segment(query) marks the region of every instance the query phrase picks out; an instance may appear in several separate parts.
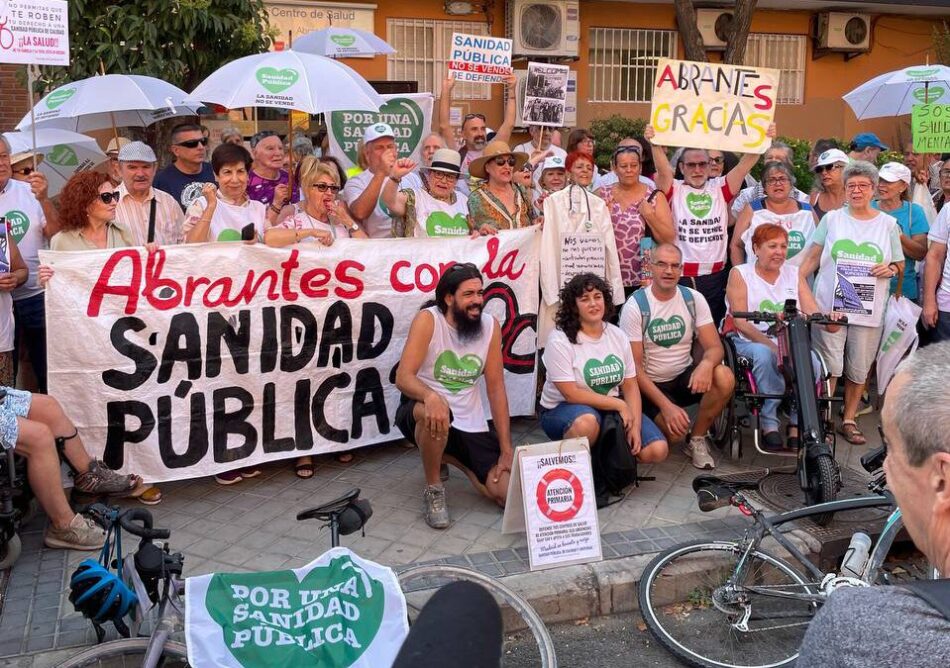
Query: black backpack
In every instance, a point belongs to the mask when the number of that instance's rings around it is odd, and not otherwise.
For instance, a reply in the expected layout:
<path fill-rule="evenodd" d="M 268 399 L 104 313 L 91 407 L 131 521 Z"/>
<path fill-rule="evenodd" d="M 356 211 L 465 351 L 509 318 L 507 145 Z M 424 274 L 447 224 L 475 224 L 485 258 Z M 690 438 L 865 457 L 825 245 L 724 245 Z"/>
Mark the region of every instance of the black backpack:
<path fill-rule="evenodd" d="M 655 477 L 638 477 L 638 461 L 631 453 L 626 437 L 624 426 L 619 413 L 612 411 L 602 412 L 603 416 L 599 438 L 592 450 L 592 465 L 597 508 L 602 508 L 621 499 L 611 500 L 611 496 L 620 496 L 626 488 L 632 484 L 637 485 L 640 480 L 655 480 Z"/>

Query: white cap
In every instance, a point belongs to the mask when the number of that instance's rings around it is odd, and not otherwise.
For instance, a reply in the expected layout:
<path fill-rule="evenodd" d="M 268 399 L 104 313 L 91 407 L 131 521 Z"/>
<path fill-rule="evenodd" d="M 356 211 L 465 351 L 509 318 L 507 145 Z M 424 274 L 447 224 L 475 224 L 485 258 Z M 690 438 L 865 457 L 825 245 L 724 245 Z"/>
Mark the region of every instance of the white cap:
<path fill-rule="evenodd" d="M 545 159 L 541 168 L 541 172 L 550 169 L 566 169 L 564 158 L 556 155 L 552 155 Z"/>
<path fill-rule="evenodd" d="M 371 142 L 381 138 L 395 138 L 395 134 L 391 126 L 385 123 L 376 123 L 364 128 L 363 138 L 364 144 L 368 144 Z"/>
<path fill-rule="evenodd" d="M 879 169 L 879 178 L 889 182 L 904 181 L 908 186 L 911 182 L 912 177 L 910 169 L 904 165 L 896 162 L 888 162 Z"/>
<path fill-rule="evenodd" d="M 819 156 L 815 166 L 816 168 L 818 167 L 840 163 L 850 164 L 850 159 L 842 150 L 834 148 L 836 149 L 830 149 L 824 152 Z"/>
<path fill-rule="evenodd" d="M 138 162 L 153 163 L 157 162 L 157 158 L 152 148 L 143 142 L 135 141 L 127 144 L 121 147 L 118 152 L 118 160 L 121 162 Z"/>
<path fill-rule="evenodd" d="M 119 137 L 117 138 L 112 138 L 108 143 L 105 153 L 116 153 L 124 146 L 130 143 L 131 140 L 125 137 Z"/>

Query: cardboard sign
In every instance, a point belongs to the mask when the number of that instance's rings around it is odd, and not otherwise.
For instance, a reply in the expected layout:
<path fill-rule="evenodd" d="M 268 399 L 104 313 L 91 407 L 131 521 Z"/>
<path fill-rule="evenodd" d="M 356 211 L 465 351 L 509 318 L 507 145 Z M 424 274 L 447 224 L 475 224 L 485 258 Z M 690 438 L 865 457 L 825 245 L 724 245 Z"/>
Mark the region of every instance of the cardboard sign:
<path fill-rule="evenodd" d="M 301 568 L 281 571 L 241 573 L 216 573 L 187 578 L 185 590 L 186 615 L 185 632 L 190 665 L 229 668 L 320 666 L 371 668 L 391 665 L 408 633 L 406 600 L 393 570 L 362 558 L 346 548 L 336 547 Z"/>
<path fill-rule="evenodd" d="M 922 105 L 914 105 L 912 109 L 912 131 L 914 150 L 921 153 L 934 153 L 938 154 L 950 152 L 950 104 L 926 104 Z"/>
<path fill-rule="evenodd" d="M 499 37 L 453 33 L 451 42 L 448 68 L 451 76 L 460 81 L 480 83 L 503 83 L 505 78 L 513 73 L 512 60 L 512 40 Z"/>
<path fill-rule="evenodd" d="M 600 234 L 592 233 L 576 233 L 562 236 L 560 264 L 561 285 L 564 285 L 581 273 L 593 273 L 601 277 L 606 277 L 605 241 Z"/>
<path fill-rule="evenodd" d="M 397 135 L 395 139 L 398 156 L 409 158 L 421 163 L 421 147 L 423 139 L 429 134 L 432 123 L 433 97 L 431 93 L 397 94 L 380 96 L 386 101 L 379 112 L 359 111 L 355 110 L 335 111 L 328 115 L 328 129 L 331 154 L 341 159 L 345 169 L 357 166 L 358 144 L 366 127 L 380 122 L 389 124 Z"/>
<path fill-rule="evenodd" d="M 602 559 L 600 535 L 589 447 L 586 439 L 569 439 L 562 441 L 521 446 L 516 451 L 516 461 L 510 480 L 502 528 L 503 533 L 526 531 L 529 549 L 529 562 L 531 571 L 561 565 L 587 563 Z"/>
<path fill-rule="evenodd" d="M 661 146 L 675 146 L 714 149 L 744 153 L 764 153 L 772 143 L 766 135 L 769 126 L 773 121 L 779 84 L 780 70 L 659 58 L 651 106 L 651 122 L 656 132 L 654 143 Z"/>
<path fill-rule="evenodd" d="M 485 310 L 501 325 L 504 374 L 511 416 L 534 413 L 540 233 L 533 227 L 482 238 L 384 239 L 338 239 L 329 247 L 307 243 L 281 249 L 237 243 L 191 244 L 165 247 L 149 256 L 142 247 L 80 252 L 41 251 L 41 261 L 56 268 L 45 295 L 48 318 L 70 333 L 49 350 L 49 393 L 66 403 L 91 455 L 124 472 L 136 472 L 149 481 L 186 479 L 308 454 L 329 453 L 402 438 L 392 424 L 400 396 L 393 379 L 414 314 L 432 297 L 441 273 L 456 262 L 474 262 L 484 277 Z"/>
<path fill-rule="evenodd" d="M 68 9 L 66 0 L 8 0 L 0 3 L 0 63 L 8 63 L 65 66 L 69 65 L 69 42 Z"/>
<path fill-rule="evenodd" d="M 536 63 L 532 62 L 528 66 L 522 119 L 526 125 L 558 127 L 563 126 L 568 87 L 569 71 L 568 66 Z"/>

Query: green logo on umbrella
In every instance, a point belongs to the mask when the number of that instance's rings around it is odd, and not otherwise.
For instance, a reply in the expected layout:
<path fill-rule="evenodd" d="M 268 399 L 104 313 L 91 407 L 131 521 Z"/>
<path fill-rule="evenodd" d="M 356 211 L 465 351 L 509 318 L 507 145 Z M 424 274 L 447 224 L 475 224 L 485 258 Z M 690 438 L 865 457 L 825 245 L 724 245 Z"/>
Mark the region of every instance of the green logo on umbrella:
<path fill-rule="evenodd" d="M 913 96 L 919 101 L 923 103 L 932 103 L 942 98 L 945 92 L 944 88 L 940 86 L 931 86 L 928 88 L 918 88 L 913 92 Z"/>
<path fill-rule="evenodd" d="M 330 114 L 330 130 L 352 163 L 357 164 L 357 142 L 364 128 L 373 124 L 385 123 L 391 126 L 396 136 L 395 140 L 398 156 L 409 156 L 415 151 L 421 141 L 425 131 L 425 117 L 419 105 L 409 98 L 398 97 L 391 99 L 383 105 L 377 113 L 355 110 L 335 111 Z M 376 128 L 380 133 L 386 128 Z"/>
<path fill-rule="evenodd" d="M 910 77 L 917 78 L 926 78 L 931 77 L 935 75 L 939 72 L 939 68 L 929 68 L 927 69 L 909 69 L 905 70 L 906 75 Z"/>
<path fill-rule="evenodd" d="M 356 40 L 355 36 L 351 35 L 331 35 L 330 40 L 339 46 L 344 47 L 349 47 L 353 45 Z"/>
<path fill-rule="evenodd" d="M 46 99 L 46 106 L 51 110 L 58 108 L 75 94 L 76 90 L 75 88 L 61 88 L 49 94 Z"/>
<path fill-rule="evenodd" d="M 290 68 L 286 68 L 279 70 L 272 67 L 262 67 L 256 71 L 256 78 L 263 87 L 272 93 L 279 93 L 289 88 L 296 83 L 299 78 L 299 73 L 294 69 Z"/>
<path fill-rule="evenodd" d="M 73 167 L 78 165 L 79 161 L 76 153 L 69 145 L 56 145 L 45 156 L 46 160 L 51 163 L 59 166 L 68 167 Z"/>

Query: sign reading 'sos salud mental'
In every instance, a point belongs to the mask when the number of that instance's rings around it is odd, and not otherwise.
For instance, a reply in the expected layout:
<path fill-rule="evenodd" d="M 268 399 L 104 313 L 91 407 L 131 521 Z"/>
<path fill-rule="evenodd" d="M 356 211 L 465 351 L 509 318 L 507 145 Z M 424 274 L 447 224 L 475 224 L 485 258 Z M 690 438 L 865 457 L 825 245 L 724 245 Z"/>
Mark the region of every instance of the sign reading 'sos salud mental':
<path fill-rule="evenodd" d="M 512 39 L 489 36 L 453 33 L 451 42 L 448 67 L 452 77 L 461 81 L 479 83 L 502 83 L 506 77 L 513 73 L 512 60 Z"/>
<path fill-rule="evenodd" d="M 656 132 L 654 142 L 661 146 L 694 147 L 746 153 L 764 153 L 772 143 L 766 134 L 774 118 L 780 75 L 779 70 L 660 58 L 658 63 L 651 109 L 651 123 Z"/>

